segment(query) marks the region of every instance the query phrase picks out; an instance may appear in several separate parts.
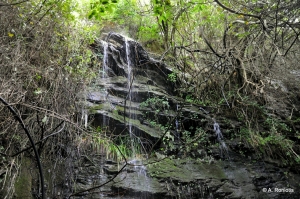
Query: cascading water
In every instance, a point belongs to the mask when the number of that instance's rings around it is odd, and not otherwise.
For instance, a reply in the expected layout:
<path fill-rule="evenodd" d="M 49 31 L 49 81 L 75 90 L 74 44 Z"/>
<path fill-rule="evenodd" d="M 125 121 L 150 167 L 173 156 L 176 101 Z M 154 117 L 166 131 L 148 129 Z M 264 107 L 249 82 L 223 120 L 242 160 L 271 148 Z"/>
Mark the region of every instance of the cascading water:
<path fill-rule="evenodd" d="M 128 129 L 130 137 L 132 152 L 133 153 L 132 156 L 134 157 L 136 153 L 135 150 L 134 144 L 134 140 L 133 138 L 134 136 L 132 130 L 132 125 L 131 121 L 132 117 L 131 111 L 132 95 L 132 87 L 133 81 L 131 65 L 130 54 L 130 47 L 128 39 L 125 36 L 125 47 L 126 51 L 127 69 L 127 80 L 128 96 L 127 98 L 129 102 L 129 112 Z"/>
<path fill-rule="evenodd" d="M 103 51 L 103 59 L 102 74 L 102 78 L 105 78 L 106 72 L 108 67 L 107 64 L 108 58 L 107 60 L 108 54 L 107 52 L 108 48 L 108 44 L 107 42 L 102 40 L 101 43 L 102 41 Z"/>
<path fill-rule="evenodd" d="M 133 87 L 133 79 L 132 68 L 131 55 L 130 46 L 130 42 L 125 36 L 125 47 L 126 51 L 127 67 L 127 82 L 128 96 L 127 98 L 129 103 L 128 106 L 129 116 L 128 125 L 128 129 L 130 137 L 132 153 L 132 158 L 133 158 L 129 163 L 133 165 L 133 170 L 138 173 L 139 179 L 139 183 L 144 183 L 143 187 L 146 187 L 145 191 L 148 191 L 149 187 L 149 178 L 147 174 L 146 166 L 143 165 L 142 159 L 137 158 L 136 156 L 137 156 L 135 148 L 135 140 L 136 142 L 140 142 L 142 148 L 144 146 L 138 137 L 137 139 L 133 132 L 132 123 L 131 119 L 136 119 L 135 114 L 132 109 L 133 91 L 132 93 Z M 141 194 L 140 198 L 147 198 L 147 196 L 142 196 Z"/>
<path fill-rule="evenodd" d="M 127 38 L 125 38 L 125 44 L 127 64 L 127 72 L 128 72 L 127 76 L 127 80 L 128 86 L 127 84 L 128 92 L 128 96 L 129 106 L 130 108 L 131 107 L 132 97 L 132 78 L 131 69 L 132 71 L 131 67 L 130 54 L 130 48 L 129 43 Z M 129 129 L 131 135 L 132 132 L 131 129 L 132 126 L 130 120 L 129 121 L 129 125 L 128 123 L 130 130 Z M 131 119 L 131 110 L 129 107 L 129 115 L 129 119 Z"/>
<path fill-rule="evenodd" d="M 102 72 L 102 79 L 106 78 L 106 74 L 108 66 L 108 51 L 107 53 L 108 49 L 108 43 L 105 41 L 101 41 L 103 46 L 103 55 Z M 108 99 L 108 92 L 106 88 L 102 88 L 104 89 L 104 101 L 107 101 Z M 103 126 L 104 128 L 107 124 L 106 123 L 106 118 L 104 114 L 102 120 Z"/>
<path fill-rule="evenodd" d="M 175 140 L 179 141 L 180 140 L 179 127 L 179 122 L 177 117 L 176 116 L 175 125 L 176 129 L 175 134 L 176 132 L 175 139 Z M 179 105 L 177 103 L 176 108 L 177 113 L 179 109 Z"/>
<path fill-rule="evenodd" d="M 213 117 L 214 126 L 213 124 L 215 134 L 216 134 L 217 139 L 220 145 L 221 156 L 224 158 L 229 158 L 228 149 L 226 144 L 223 138 L 223 135 L 220 129 L 220 126 L 219 125 Z"/>
<path fill-rule="evenodd" d="M 135 157 L 136 155 L 136 151 L 135 144 L 139 143 L 141 144 L 140 146 L 146 153 L 146 151 L 144 148 L 143 144 L 139 138 L 133 133 L 133 127 L 131 119 L 132 120 L 137 120 L 135 110 L 133 110 L 132 105 L 134 97 L 133 86 L 133 79 L 132 66 L 133 66 L 131 58 L 130 42 L 132 41 L 125 37 L 124 36 L 125 48 L 126 52 L 127 68 L 127 84 L 128 94 L 127 101 L 129 102 L 128 105 L 129 118 L 128 123 L 128 129 L 131 141 L 132 157 Z"/>

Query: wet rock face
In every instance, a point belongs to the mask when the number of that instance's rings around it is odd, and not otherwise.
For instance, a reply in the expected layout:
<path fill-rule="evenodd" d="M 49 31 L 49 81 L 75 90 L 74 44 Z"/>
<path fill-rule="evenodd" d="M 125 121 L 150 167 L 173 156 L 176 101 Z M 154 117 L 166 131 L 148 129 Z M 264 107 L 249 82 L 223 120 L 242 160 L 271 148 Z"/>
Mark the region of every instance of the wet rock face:
<path fill-rule="evenodd" d="M 167 68 L 165 64 L 148 56 L 148 54 L 139 43 L 124 36 L 120 34 L 114 33 L 109 33 L 105 39 L 105 40 L 97 40 L 93 46 L 96 52 L 104 55 L 105 47 L 104 43 L 107 43 L 107 51 L 108 55 L 105 62 L 107 63 L 106 74 L 112 76 L 122 76 L 128 78 L 128 67 L 130 67 L 134 80 L 138 77 L 142 77 L 147 78 L 142 81 L 138 81 L 136 85 L 141 84 L 154 84 L 158 87 L 162 89 L 169 94 L 172 94 L 173 89 L 173 85 L 167 81 L 168 75 L 173 72 Z"/>
<path fill-rule="evenodd" d="M 299 198 L 299 183 L 300 179 L 298 175 L 291 173 L 286 169 L 276 167 L 268 163 L 258 162 L 248 160 L 237 154 L 232 154 L 231 160 L 210 162 L 202 161 L 197 161 L 185 158 L 181 159 L 177 159 L 167 158 L 158 160 L 154 158 L 142 161 L 137 159 L 131 160 L 127 160 L 129 164 L 125 168 L 113 181 L 91 192 L 84 192 L 82 195 L 73 197 L 77 199 L 81 198 L 126 199 L 169 199 L 180 198 L 184 199 L 215 198 L 225 198 L 229 199 L 244 198 L 271 198 L 279 199 L 284 198 L 288 199 Z M 115 176 L 124 164 L 108 160 L 102 162 L 99 157 L 90 157 L 88 158 L 82 157 L 75 167 L 77 171 L 74 188 L 78 191 L 88 189 L 104 183 Z M 292 190 L 294 192 L 286 192 Z"/>
<path fill-rule="evenodd" d="M 230 133 L 235 133 L 241 123 L 234 121 L 226 122 L 227 118 L 218 118 L 219 125 L 223 133 L 228 149 L 224 162 L 224 156 L 218 145 L 218 137 L 210 113 L 215 111 L 206 107 L 202 107 L 185 103 L 184 100 L 173 96 L 174 84 L 166 80 L 172 72 L 165 64 L 151 58 L 139 43 L 116 33 L 110 33 L 102 40 L 96 41 L 93 47 L 99 56 L 99 60 L 102 64 L 99 77 L 92 88 L 88 93 L 84 93 L 84 98 L 88 100 L 88 107 L 89 117 L 94 126 L 106 126 L 110 132 L 128 135 L 129 127 L 136 136 L 143 139 L 145 148 L 149 149 L 161 137 L 164 132 L 149 123 L 149 119 L 160 124 L 168 124 L 173 118 L 177 119 L 169 130 L 174 133 L 179 126 L 183 129 L 202 127 L 205 131 L 207 140 L 210 144 L 209 148 L 203 143 L 189 151 L 190 158 L 176 154 L 181 159 L 169 158 L 157 152 L 156 159 L 151 159 L 145 162 L 147 166 L 137 166 L 142 164 L 133 160 L 119 175 L 118 173 L 123 164 L 109 161 L 97 164 L 78 166 L 78 178 L 74 186 L 80 190 L 88 189 L 104 182 L 118 174 L 114 181 L 102 187 L 99 194 L 92 194 L 84 195 L 84 198 L 141 198 L 146 199 L 159 198 L 163 199 L 174 198 L 253 198 L 298 198 L 299 186 L 300 179 L 298 175 L 291 173 L 286 169 L 280 168 L 258 161 L 258 158 L 253 158 L 254 150 L 235 140 L 226 140 Z M 275 193 L 274 188 L 290 188 L 294 189 L 294 193 Z M 151 105 L 149 99 L 155 99 L 161 104 Z M 271 192 L 264 192 L 262 188 L 270 188 Z M 149 102 L 146 107 L 140 105 L 147 101 Z M 237 152 L 243 151 L 243 156 Z M 97 159 L 93 161 L 98 163 Z"/>
<path fill-rule="evenodd" d="M 90 119 L 94 119 L 93 126 L 104 126 L 108 127 L 110 132 L 114 132 L 118 134 L 121 132 L 128 135 L 128 131 L 124 130 L 130 125 L 133 133 L 145 140 L 149 140 L 149 144 L 148 148 L 151 148 L 150 143 L 154 143 L 160 138 L 163 133 L 160 129 L 149 124 L 148 120 L 155 121 L 160 124 L 166 124 L 176 117 L 176 112 L 180 103 L 181 109 L 181 116 L 182 126 L 201 125 L 201 122 L 206 123 L 209 118 L 205 113 L 199 112 L 199 107 L 193 106 L 185 106 L 184 100 L 173 96 L 174 83 L 168 80 L 168 76 L 172 71 L 165 64 L 150 57 L 139 43 L 116 33 L 109 33 L 106 37 L 101 40 L 96 41 L 92 46 L 99 58 L 99 62 L 103 64 L 99 71 L 99 77 L 95 82 L 93 88 L 84 96 L 88 101 Z M 164 100 L 162 104 L 149 107 L 146 106 L 142 107 L 141 104 L 150 99 L 157 99 Z M 176 130 L 173 126 L 171 130 Z"/>

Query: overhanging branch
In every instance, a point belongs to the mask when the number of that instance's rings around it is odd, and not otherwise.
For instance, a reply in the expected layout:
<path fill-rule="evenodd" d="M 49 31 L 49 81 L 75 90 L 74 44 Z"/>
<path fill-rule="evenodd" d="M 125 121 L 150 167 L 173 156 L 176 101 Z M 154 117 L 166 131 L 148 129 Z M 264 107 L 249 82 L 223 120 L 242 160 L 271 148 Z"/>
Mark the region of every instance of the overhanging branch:
<path fill-rule="evenodd" d="M 251 17 L 256 18 L 260 20 L 261 20 L 261 17 L 257 15 L 247 14 L 248 13 L 243 13 L 233 10 L 232 9 L 227 7 L 221 3 L 220 4 L 219 0 L 214 0 L 219 6 L 228 11 L 234 14 L 235 14 Z"/>
<path fill-rule="evenodd" d="M 13 108 L 13 107 L 8 104 L 2 97 L 0 97 L 0 101 L 5 105 L 14 116 L 16 120 L 20 123 L 25 132 L 27 136 L 28 137 L 33 149 L 37 160 L 38 168 L 40 175 L 41 185 L 42 199 L 45 199 L 45 195 L 44 180 L 42 168 L 40 160 L 39 155 L 36 148 L 33 140 L 29 132 L 20 116 L 17 113 Z"/>

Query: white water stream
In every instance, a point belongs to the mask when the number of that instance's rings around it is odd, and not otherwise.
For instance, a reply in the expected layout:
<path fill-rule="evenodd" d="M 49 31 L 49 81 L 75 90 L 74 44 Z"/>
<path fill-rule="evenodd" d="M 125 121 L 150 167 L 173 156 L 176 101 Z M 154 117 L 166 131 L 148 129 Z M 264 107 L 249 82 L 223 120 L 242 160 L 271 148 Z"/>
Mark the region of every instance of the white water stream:
<path fill-rule="evenodd" d="M 135 135 L 135 129 L 132 123 L 136 118 L 136 113 L 134 107 L 134 102 L 135 98 L 133 88 L 133 70 L 134 64 L 131 52 L 131 45 L 133 41 L 128 38 L 124 37 L 123 50 L 125 50 L 125 57 L 126 61 L 123 67 L 127 76 L 127 84 L 126 88 L 128 92 L 125 101 L 126 105 L 125 108 L 127 121 L 123 121 L 126 123 L 129 136 L 132 155 L 130 159 L 128 167 L 128 171 L 132 171 L 137 174 L 137 177 L 133 177 L 130 182 L 134 182 L 144 189 L 140 192 L 148 192 L 151 188 L 151 184 L 150 179 L 147 175 L 147 168 L 143 164 L 143 156 L 139 157 L 138 153 L 141 153 L 136 149 L 142 148 L 146 151 L 143 147 L 143 143 L 141 142 L 140 138 Z M 102 41 L 103 50 L 102 54 L 103 56 L 102 69 L 98 72 L 103 74 L 101 74 L 101 81 L 108 82 L 108 71 L 110 70 L 109 65 L 110 65 L 109 60 L 110 52 L 109 54 L 110 47 L 108 42 Z M 113 97 L 109 98 L 108 92 L 106 88 L 103 88 L 103 99 L 106 103 L 110 103 L 110 102 Z M 108 125 L 107 117 L 104 114 L 102 124 L 103 128 Z M 129 172 L 122 172 L 121 176 L 127 176 Z M 136 145 L 141 144 L 140 147 Z M 142 195 L 140 198 L 144 198 Z"/>
<path fill-rule="evenodd" d="M 127 97 L 129 104 L 128 108 L 129 114 L 128 119 L 129 117 L 128 124 L 128 129 L 130 137 L 132 153 L 133 153 L 133 158 L 136 154 L 136 153 L 134 145 L 134 135 L 132 129 L 132 121 L 131 123 L 132 115 L 131 109 L 132 105 L 132 88 L 133 80 L 131 64 L 130 55 L 130 47 L 128 38 L 125 37 L 125 47 L 126 51 L 127 69 L 127 81 L 128 97 Z"/>
<path fill-rule="evenodd" d="M 102 79 L 106 78 L 107 76 L 108 63 L 107 64 L 108 60 L 108 43 L 106 41 L 102 41 L 103 49 L 103 55 L 102 72 Z M 108 99 L 108 92 L 106 88 L 103 88 L 104 94 L 104 100 L 107 101 Z M 102 124 L 103 122 L 103 126 L 104 128 L 107 124 L 106 120 L 106 116 L 104 114 L 102 120 L 103 118 Z"/>
<path fill-rule="evenodd" d="M 144 190 L 149 190 L 149 178 L 147 174 L 146 166 L 144 166 L 142 160 L 136 158 L 137 154 L 136 149 L 136 144 L 138 144 L 134 142 L 140 142 L 139 138 L 135 139 L 136 137 L 133 132 L 132 124 L 131 119 L 137 119 L 133 117 L 135 117 L 135 113 L 132 113 L 132 105 L 133 91 L 132 93 L 133 85 L 133 84 L 132 63 L 130 57 L 131 52 L 130 49 L 130 45 L 129 40 L 125 37 L 126 54 L 127 64 L 127 70 L 128 68 L 127 75 L 127 79 L 128 87 L 127 85 L 128 91 L 128 98 L 127 98 L 129 103 L 128 110 L 129 112 L 128 129 L 130 137 L 132 153 L 132 158 L 133 158 L 129 163 L 136 166 L 133 166 L 133 168 L 138 174 L 140 182 L 138 183 L 143 183 L 143 187 L 147 188 Z M 140 143 L 142 148 L 143 147 L 143 143 Z"/>
<path fill-rule="evenodd" d="M 103 51 L 103 59 L 102 74 L 102 78 L 106 78 L 105 77 L 108 66 L 107 61 L 108 63 L 108 54 L 107 52 L 108 48 L 108 44 L 107 42 L 102 40 L 101 43 L 102 41 Z"/>
<path fill-rule="evenodd" d="M 225 158 L 229 158 L 228 149 L 226 144 L 223 138 L 223 135 L 220 129 L 220 126 L 219 125 L 213 117 L 214 124 L 215 125 L 213 125 L 216 136 L 218 141 L 220 145 L 220 147 L 221 157 Z"/>

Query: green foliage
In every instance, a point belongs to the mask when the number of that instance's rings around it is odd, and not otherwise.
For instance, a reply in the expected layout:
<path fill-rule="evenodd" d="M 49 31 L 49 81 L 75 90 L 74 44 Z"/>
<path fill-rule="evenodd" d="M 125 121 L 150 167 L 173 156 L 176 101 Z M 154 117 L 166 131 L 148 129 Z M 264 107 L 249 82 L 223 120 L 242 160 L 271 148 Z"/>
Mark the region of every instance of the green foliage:
<path fill-rule="evenodd" d="M 157 113 L 164 111 L 165 111 L 169 110 L 170 106 L 169 105 L 168 99 L 164 98 L 154 97 L 153 98 L 149 98 L 145 101 L 140 104 L 140 108 L 150 108 L 150 109 L 155 111 Z"/>
<path fill-rule="evenodd" d="M 192 94 L 187 94 L 185 98 L 185 101 L 189 103 L 197 104 L 201 105 L 206 106 L 212 103 L 208 101 L 203 101 L 194 97 Z"/>
<path fill-rule="evenodd" d="M 37 81 L 41 80 L 42 76 L 37 73 L 36 72 L 35 78 Z"/>
<path fill-rule="evenodd" d="M 153 19 L 150 17 L 148 18 L 143 20 L 143 24 L 139 27 L 138 31 L 138 35 L 137 35 L 140 40 L 145 42 L 150 43 L 147 45 L 151 45 L 151 42 L 146 42 L 149 41 L 159 41 L 160 43 L 161 39 L 159 33 L 160 32 L 159 27 L 157 23 L 153 23 Z M 152 47 L 150 46 L 145 46 L 148 47 Z"/>
<path fill-rule="evenodd" d="M 84 53 L 82 54 L 78 55 L 74 54 L 73 56 L 69 58 L 68 65 L 65 66 L 65 68 L 69 73 L 74 75 L 77 77 L 83 77 L 86 79 L 90 80 L 96 77 L 96 73 L 95 72 L 90 70 L 90 64 L 92 63 L 93 55 L 91 51 L 90 50 L 86 50 L 80 53 Z"/>
<path fill-rule="evenodd" d="M 116 8 L 111 18 L 116 22 L 121 25 L 123 24 L 130 25 L 127 23 L 131 22 L 136 23 L 142 18 L 137 14 L 138 8 L 135 0 L 123 0 L 117 3 Z"/>
<path fill-rule="evenodd" d="M 92 0 L 90 4 L 90 11 L 88 14 L 88 18 L 90 19 L 94 18 L 98 20 L 103 19 L 101 18 L 105 17 L 113 12 L 116 7 L 116 4 L 119 2 L 116 0 Z"/>
<path fill-rule="evenodd" d="M 172 74 L 168 74 L 168 79 L 167 77 L 168 81 L 175 83 L 177 80 L 177 73 L 175 72 L 170 73 Z"/>
<path fill-rule="evenodd" d="M 151 44 L 157 42 L 152 42 L 155 41 L 161 42 L 161 38 L 159 34 L 160 31 L 159 26 L 156 22 L 154 16 L 149 13 L 149 9 L 147 6 L 141 7 L 138 5 L 137 1 L 133 0 L 123 0 L 118 3 L 113 15 L 111 15 L 110 20 L 113 20 L 113 22 L 117 22 L 118 24 L 122 25 L 122 30 L 127 32 L 130 36 L 142 42 L 146 42 L 149 46 L 145 46 L 151 48 Z"/>
<path fill-rule="evenodd" d="M 186 102 L 193 103 L 194 103 L 195 99 L 190 95 L 188 94 L 186 97 Z"/>
<path fill-rule="evenodd" d="M 270 131 L 275 133 L 276 132 L 290 132 L 291 130 L 291 129 L 287 124 L 280 121 L 274 118 L 268 117 L 265 121 L 264 123 L 266 124 Z"/>
<path fill-rule="evenodd" d="M 180 141 L 177 141 L 177 145 L 176 143 L 175 134 L 174 136 L 175 131 L 168 131 L 163 139 L 164 146 L 165 147 L 161 149 L 162 152 L 167 153 L 174 152 L 175 150 L 179 150 L 180 152 L 186 156 L 191 156 L 195 155 L 195 152 L 200 149 L 204 149 L 207 147 L 207 143 L 209 143 L 206 132 L 200 127 L 196 129 L 183 130 L 181 133 Z"/>
<path fill-rule="evenodd" d="M 260 132 L 253 130 L 249 128 L 241 128 L 240 132 L 243 137 L 246 137 L 249 143 L 263 156 L 281 160 L 284 165 L 291 165 L 299 161 L 300 156 L 294 151 L 294 142 L 286 137 L 285 135 L 277 130 L 284 129 L 285 131 L 289 131 L 289 128 L 284 124 L 276 123 L 271 119 L 267 119 L 266 122 L 271 126 L 270 131 Z"/>
<path fill-rule="evenodd" d="M 172 151 L 174 151 L 176 148 L 174 140 L 174 135 L 169 131 L 168 131 L 163 138 L 163 143 L 165 147 L 166 148 L 163 148 L 160 150 L 166 153 Z"/>
<path fill-rule="evenodd" d="M 207 144 L 204 144 L 208 141 L 207 136 L 207 135 L 204 130 L 200 127 L 198 127 L 195 131 L 193 136 L 191 132 L 193 130 L 192 127 L 189 131 L 187 130 L 183 131 L 182 136 L 182 138 L 181 138 L 184 142 L 185 143 L 184 146 L 181 147 L 184 152 L 185 153 L 189 153 L 200 148 L 205 146 Z M 199 147 L 200 146 L 202 147 Z"/>
<path fill-rule="evenodd" d="M 158 22 L 161 23 L 164 21 L 169 21 L 172 16 L 172 6 L 170 0 L 152 0 L 154 16 L 158 17 Z"/>
<path fill-rule="evenodd" d="M 95 130 L 94 135 L 93 133 L 90 140 L 90 136 L 84 139 L 91 144 L 94 151 L 98 152 L 99 153 L 106 153 L 107 157 L 107 158 L 111 158 L 117 160 L 117 161 L 121 161 L 125 158 L 131 157 L 132 153 L 130 145 L 131 144 L 126 143 L 126 139 L 120 139 L 119 138 L 118 143 L 114 143 L 113 141 L 108 138 L 104 136 L 105 132 L 105 130 L 98 126 Z"/>

